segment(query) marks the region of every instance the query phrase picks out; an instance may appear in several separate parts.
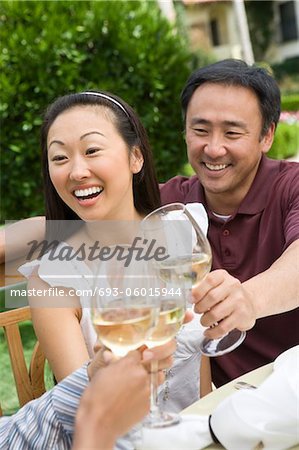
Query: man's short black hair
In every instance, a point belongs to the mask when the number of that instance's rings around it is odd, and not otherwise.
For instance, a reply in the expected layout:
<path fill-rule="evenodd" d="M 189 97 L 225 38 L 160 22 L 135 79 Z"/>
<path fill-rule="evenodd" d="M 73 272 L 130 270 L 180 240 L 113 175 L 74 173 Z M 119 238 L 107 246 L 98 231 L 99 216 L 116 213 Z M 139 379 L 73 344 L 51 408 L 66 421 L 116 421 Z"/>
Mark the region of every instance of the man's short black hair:
<path fill-rule="evenodd" d="M 221 84 L 231 86 L 241 86 L 252 90 L 257 97 L 263 120 L 261 136 L 262 138 L 268 130 L 271 124 L 274 123 L 276 128 L 280 115 L 281 102 L 280 99 L 280 90 L 275 80 L 267 70 L 263 68 L 255 66 L 250 66 L 242 60 L 234 59 L 226 59 L 196 70 L 191 75 L 187 81 L 181 95 L 181 105 L 185 122 L 188 106 L 193 94 L 198 87 L 205 83 L 210 83 Z"/>

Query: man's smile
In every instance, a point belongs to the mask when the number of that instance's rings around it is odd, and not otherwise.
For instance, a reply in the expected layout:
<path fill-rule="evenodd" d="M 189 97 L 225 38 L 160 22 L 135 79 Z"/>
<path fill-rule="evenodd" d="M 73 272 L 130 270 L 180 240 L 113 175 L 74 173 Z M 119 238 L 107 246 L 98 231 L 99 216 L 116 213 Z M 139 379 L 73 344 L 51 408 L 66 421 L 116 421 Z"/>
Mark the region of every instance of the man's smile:
<path fill-rule="evenodd" d="M 205 162 L 203 162 L 206 168 L 212 171 L 219 171 L 225 169 L 230 165 L 228 164 L 213 164 Z"/>

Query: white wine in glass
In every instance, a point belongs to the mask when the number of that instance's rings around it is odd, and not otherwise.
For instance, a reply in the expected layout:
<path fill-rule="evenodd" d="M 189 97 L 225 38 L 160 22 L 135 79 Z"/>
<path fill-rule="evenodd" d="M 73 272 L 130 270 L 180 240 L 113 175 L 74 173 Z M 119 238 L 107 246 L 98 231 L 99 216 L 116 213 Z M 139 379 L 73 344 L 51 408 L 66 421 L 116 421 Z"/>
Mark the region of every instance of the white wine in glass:
<path fill-rule="evenodd" d="M 175 284 L 176 285 L 186 282 L 193 286 L 199 282 L 210 271 L 211 265 L 211 254 L 202 252 L 203 253 L 195 253 L 191 255 L 187 256 L 179 256 L 174 258 L 170 258 L 160 263 L 159 262 L 158 271 L 160 278 L 166 282 Z"/>
<path fill-rule="evenodd" d="M 159 311 L 159 301 L 153 297 L 147 295 L 147 286 L 150 286 L 151 275 L 148 270 L 150 266 L 132 260 L 127 268 L 124 258 L 118 256 L 123 253 L 112 251 L 117 247 L 113 246 L 110 253 L 116 255 L 112 258 L 104 261 L 99 261 L 97 268 L 95 269 L 94 294 L 91 300 L 91 305 L 92 321 L 100 341 L 113 352 L 117 356 L 124 356 L 130 351 L 136 349 L 144 344 L 156 323 Z M 140 290 L 137 286 L 142 281 L 144 295 L 136 295 Z M 117 245 L 125 251 L 129 250 L 130 245 Z"/>
<path fill-rule="evenodd" d="M 182 325 L 185 314 L 185 301 L 178 302 L 178 301 L 171 298 L 161 300 L 160 305 L 160 310 L 158 315 L 157 322 L 153 329 L 146 340 L 146 345 L 149 347 L 153 347 L 162 345 L 170 341 L 177 333 Z"/>
<path fill-rule="evenodd" d="M 93 309 L 93 325 L 101 342 L 113 352 L 116 356 L 125 356 L 128 352 L 137 348 L 144 344 L 155 324 L 157 314 L 157 310 L 150 305 L 146 305 L 143 298 L 124 297 L 116 300 L 112 300 L 109 304 L 100 302 Z"/>

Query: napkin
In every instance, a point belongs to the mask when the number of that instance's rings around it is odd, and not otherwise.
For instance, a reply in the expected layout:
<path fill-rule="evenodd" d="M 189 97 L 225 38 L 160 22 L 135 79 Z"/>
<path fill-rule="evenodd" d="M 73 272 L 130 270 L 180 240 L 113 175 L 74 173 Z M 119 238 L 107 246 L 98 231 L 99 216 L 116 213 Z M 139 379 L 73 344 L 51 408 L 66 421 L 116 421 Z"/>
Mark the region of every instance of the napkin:
<path fill-rule="evenodd" d="M 298 409 L 299 399 L 299 358 L 299 345 L 279 356 L 274 364 L 274 371 L 257 389 L 239 391 L 220 403 L 212 415 L 211 422 L 212 428 L 215 434 L 224 447 L 233 450 L 250 450 L 263 444 L 262 448 L 270 450 L 286 449 L 299 443 L 299 413 Z"/>
<path fill-rule="evenodd" d="M 168 252 L 172 257 L 191 255 L 192 251 L 197 239 L 196 234 L 191 222 L 187 220 L 180 210 L 175 210 L 170 212 L 169 212 L 167 216 L 162 217 L 162 227 L 155 230 L 154 231 L 158 233 L 155 237 L 165 239 Z M 201 203 L 190 203 L 185 205 L 186 209 L 197 223 L 205 236 L 207 234 L 208 224 L 208 217 L 204 207 Z M 163 234 L 161 231 L 163 228 Z"/>
<path fill-rule="evenodd" d="M 209 431 L 208 420 L 208 416 L 190 415 L 181 415 L 182 421 L 177 425 L 164 428 L 149 428 L 143 427 L 142 432 L 142 441 L 136 450 L 198 450 L 204 448 L 213 442 Z"/>

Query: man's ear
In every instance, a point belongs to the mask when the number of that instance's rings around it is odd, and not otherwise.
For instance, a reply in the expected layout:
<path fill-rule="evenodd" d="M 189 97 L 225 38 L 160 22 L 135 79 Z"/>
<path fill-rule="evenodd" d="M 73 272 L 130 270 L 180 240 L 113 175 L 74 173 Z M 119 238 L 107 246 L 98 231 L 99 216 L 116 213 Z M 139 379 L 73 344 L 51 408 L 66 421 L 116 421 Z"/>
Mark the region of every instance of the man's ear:
<path fill-rule="evenodd" d="M 142 169 L 144 161 L 143 156 L 139 147 L 134 147 L 131 152 L 130 157 L 130 168 L 133 174 L 135 174 L 139 173 Z"/>
<path fill-rule="evenodd" d="M 272 145 L 274 138 L 275 130 L 275 126 L 273 122 L 269 127 L 266 133 L 262 139 L 261 141 L 262 147 L 262 151 L 263 153 L 267 153 L 270 149 Z"/>

